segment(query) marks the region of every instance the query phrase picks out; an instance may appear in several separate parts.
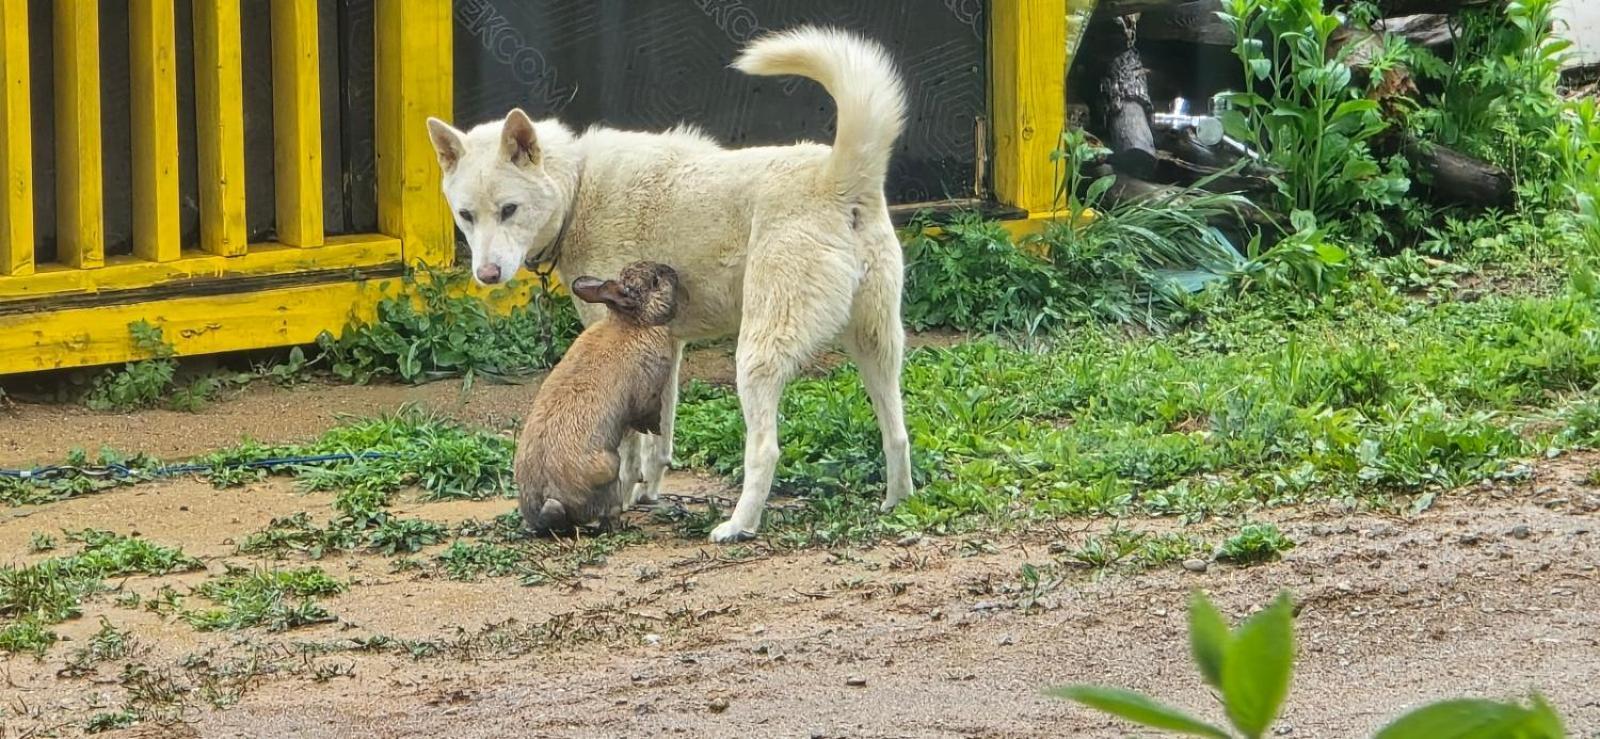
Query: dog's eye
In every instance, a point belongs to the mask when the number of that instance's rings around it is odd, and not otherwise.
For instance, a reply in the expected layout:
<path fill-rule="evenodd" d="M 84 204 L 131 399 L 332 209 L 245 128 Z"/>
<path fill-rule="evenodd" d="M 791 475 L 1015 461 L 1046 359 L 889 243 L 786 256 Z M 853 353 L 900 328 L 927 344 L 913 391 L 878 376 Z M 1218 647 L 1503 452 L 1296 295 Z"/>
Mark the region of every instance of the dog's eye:
<path fill-rule="evenodd" d="M 514 203 L 503 205 L 500 211 L 500 220 L 503 222 L 513 217 L 517 210 L 518 205 Z"/>
<path fill-rule="evenodd" d="M 458 212 L 459 217 L 467 224 L 472 224 L 474 220 L 473 214 L 469 211 L 464 209 Z"/>

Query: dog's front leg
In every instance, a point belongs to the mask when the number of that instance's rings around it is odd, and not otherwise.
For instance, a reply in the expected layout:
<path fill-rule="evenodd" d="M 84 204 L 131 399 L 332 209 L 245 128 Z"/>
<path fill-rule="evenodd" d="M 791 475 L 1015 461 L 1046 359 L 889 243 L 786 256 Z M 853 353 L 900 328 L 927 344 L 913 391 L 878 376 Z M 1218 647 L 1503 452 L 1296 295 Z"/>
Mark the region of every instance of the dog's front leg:
<path fill-rule="evenodd" d="M 680 370 L 685 347 L 684 342 L 676 342 L 670 361 L 670 370 L 660 398 L 659 434 L 644 437 L 639 448 L 641 456 L 640 466 L 643 476 L 642 488 L 635 494 L 639 503 L 652 503 L 658 500 L 663 479 L 671 464 L 674 447 L 675 414 L 679 392 Z"/>

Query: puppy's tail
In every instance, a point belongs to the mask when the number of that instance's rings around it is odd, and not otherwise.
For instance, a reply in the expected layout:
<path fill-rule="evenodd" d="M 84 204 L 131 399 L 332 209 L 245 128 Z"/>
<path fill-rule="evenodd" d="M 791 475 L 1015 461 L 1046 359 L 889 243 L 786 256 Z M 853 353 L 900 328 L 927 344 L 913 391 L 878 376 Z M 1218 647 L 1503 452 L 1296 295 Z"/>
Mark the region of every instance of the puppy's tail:
<path fill-rule="evenodd" d="M 906 98 L 902 82 L 887 51 L 877 43 L 838 29 L 807 26 L 769 35 L 750 44 L 732 65 L 745 73 L 764 76 L 797 75 L 820 82 L 836 102 L 838 114 L 837 132 L 828 164 L 828 176 L 839 196 L 851 198 L 882 190 L 893 145 L 903 129 L 906 113 Z"/>

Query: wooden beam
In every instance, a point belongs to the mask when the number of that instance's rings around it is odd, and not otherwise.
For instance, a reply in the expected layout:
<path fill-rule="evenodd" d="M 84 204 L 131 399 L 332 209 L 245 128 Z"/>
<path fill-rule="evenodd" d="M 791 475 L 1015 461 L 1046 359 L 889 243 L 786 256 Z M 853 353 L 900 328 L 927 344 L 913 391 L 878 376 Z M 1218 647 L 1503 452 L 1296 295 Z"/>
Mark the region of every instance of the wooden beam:
<path fill-rule="evenodd" d="M 450 0 L 375 0 L 376 47 L 376 107 L 375 138 L 377 160 L 379 231 L 402 240 L 407 264 L 449 265 L 454 259 L 454 231 L 447 204 L 440 191 L 438 163 L 425 126 L 426 116 L 452 119 L 452 18 Z"/>
<path fill-rule="evenodd" d="M 181 251 L 178 118 L 177 113 L 175 5 L 169 0 L 129 0 L 131 106 L 129 123 L 132 143 L 133 254 L 141 259 L 154 262 L 166 262 L 179 258 Z"/>
<path fill-rule="evenodd" d="M 34 271 L 34 250 L 33 181 L 28 23 L 28 0 L 0 0 L 0 176 L 4 177 L 0 185 L 0 276 L 28 275 Z"/>
<path fill-rule="evenodd" d="M 1033 212 L 1051 211 L 1060 176 L 1050 154 L 1057 149 L 1065 124 L 1065 81 L 1067 65 L 1068 19 L 1068 0 L 995 0 L 991 5 L 991 104 L 994 138 L 994 191 L 1000 202 Z"/>
<path fill-rule="evenodd" d="M 65 298 L 86 293 L 99 294 L 138 289 L 208 278 L 236 278 L 276 276 L 331 269 L 367 269 L 398 265 L 401 258 L 400 242 L 390 236 L 370 235 L 331 236 L 323 247 L 311 250 L 273 243 L 254 243 L 247 254 L 236 257 L 224 257 L 191 250 L 174 260 L 162 262 L 147 261 L 136 256 L 114 256 L 99 270 L 79 270 L 49 264 L 30 276 L 0 280 L 0 309 L 15 301 Z"/>
<path fill-rule="evenodd" d="M 225 257 L 245 254 L 247 234 L 245 206 L 245 160 L 244 156 L 240 0 L 193 0 L 200 209 L 200 248 Z"/>
<path fill-rule="evenodd" d="M 322 244 L 324 233 L 323 212 L 320 72 L 319 67 L 317 1 L 313 0 L 274 0 L 271 8 L 275 154 L 275 171 L 277 234 L 279 242 L 300 247 L 314 247 Z"/>
<path fill-rule="evenodd" d="M 352 318 L 372 319 L 378 301 L 403 289 L 400 277 L 376 280 L 341 282 L 308 286 L 51 311 L 0 315 L 0 374 L 111 364 L 147 357 L 132 342 L 127 326 L 142 319 L 163 329 L 164 337 L 181 356 L 313 343 L 324 330 L 338 334 Z"/>
<path fill-rule="evenodd" d="M 104 264 L 104 210 L 99 41 L 99 0 L 54 0 L 54 53 L 55 147 L 58 260 L 65 265 L 82 269 L 98 268 Z"/>

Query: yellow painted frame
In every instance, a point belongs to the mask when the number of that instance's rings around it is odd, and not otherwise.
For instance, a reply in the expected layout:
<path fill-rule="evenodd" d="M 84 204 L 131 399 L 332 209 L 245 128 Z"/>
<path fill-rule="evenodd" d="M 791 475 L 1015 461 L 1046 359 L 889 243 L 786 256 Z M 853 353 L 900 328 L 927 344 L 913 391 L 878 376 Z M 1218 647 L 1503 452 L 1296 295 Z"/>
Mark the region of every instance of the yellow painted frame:
<path fill-rule="evenodd" d="M 104 265 L 104 197 L 102 181 L 103 163 L 100 95 L 99 0 L 54 0 L 54 87 L 56 131 L 55 146 L 57 221 L 57 258 L 64 264 L 77 269 L 93 269 Z"/>
<path fill-rule="evenodd" d="M 995 197 L 1002 203 L 1027 211 L 1027 222 L 1055 219 L 1059 174 L 1050 154 L 1056 150 L 1066 126 L 1066 73 L 1076 38 L 1071 32 L 1069 10 L 1093 9 L 1094 0 L 990 0 L 990 105 L 994 154 L 993 181 Z M 1041 224 L 1021 227 L 1021 231 L 1037 231 Z"/>
<path fill-rule="evenodd" d="M 175 29 L 171 0 L 129 0 L 130 71 L 135 91 L 130 126 L 134 150 L 135 216 L 133 255 L 104 258 L 99 269 L 79 269 L 69 263 L 35 265 L 26 0 L 0 0 L 0 166 L 7 183 L 0 205 L 0 374 L 114 363 L 142 358 L 126 327 L 141 319 L 159 325 L 179 355 L 188 355 L 307 343 L 324 331 L 339 331 L 353 318 L 370 318 L 378 301 L 405 288 L 400 278 L 363 279 L 357 272 L 421 262 L 444 267 L 454 261 L 454 227 L 438 188 L 437 166 L 423 121 L 427 116 L 452 117 L 451 0 L 376 0 L 376 93 L 380 234 L 325 237 L 322 218 L 321 123 L 314 0 L 272 0 L 272 23 L 289 33 L 274 33 L 273 65 L 279 241 L 246 245 L 239 0 L 195 0 L 195 68 L 202 234 L 194 249 L 182 246 L 178 210 Z M 330 281 L 218 295 L 186 295 L 143 301 L 116 298 L 128 290 L 171 288 L 178 293 L 187 285 L 316 273 L 324 280 L 344 269 L 352 273 Z M 95 0 L 54 0 L 75 14 L 81 5 L 98 9 Z M 102 300 L 51 305 L 51 301 L 97 294 Z M 86 96 L 98 97 L 98 82 L 75 87 Z M 74 51 L 86 33 L 76 32 Z"/>
<path fill-rule="evenodd" d="M 181 257 L 179 158 L 179 136 L 178 132 L 175 9 L 171 0 L 129 0 L 130 71 L 130 134 L 132 143 L 133 253 L 140 259 L 156 262 L 169 262 Z"/>
<path fill-rule="evenodd" d="M 448 265 L 454 260 L 454 225 L 439 189 L 437 160 L 424 123 L 429 115 L 449 120 L 452 107 L 452 23 L 451 0 L 375 0 L 377 124 L 375 128 L 380 232 L 402 239 L 407 264 Z"/>
<path fill-rule="evenodd" d="M 320 246 L 324 239 L 322 170 L 321 109 L 317 6 L 316 0 L 274 0 L 271 7 L 275 145 L 274 168 L 278 240 L 286 244 L 302 247 Z"/>
<path fill-rule="evenodd" d="M 239 256 L 247 251 L 246 198 L 242 72 L 242 49 L 239 0 L 193 0 L 193 10 L 200 215 L 200 249 L 220 256 Z"/>
<path fill-rule="evenodd" d="M 29 53 L 27 0 L 0 0 L 0 178 L 0 261 L 0 276 L 23 276 L 31 274 L 34 268 L 34 246 L 33 183 Z"/>

